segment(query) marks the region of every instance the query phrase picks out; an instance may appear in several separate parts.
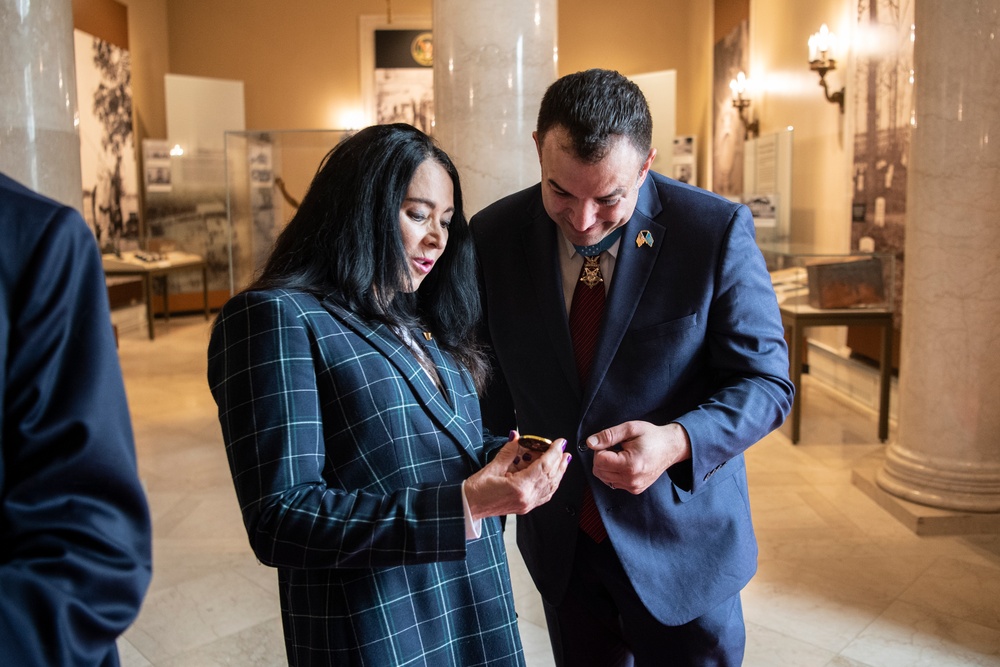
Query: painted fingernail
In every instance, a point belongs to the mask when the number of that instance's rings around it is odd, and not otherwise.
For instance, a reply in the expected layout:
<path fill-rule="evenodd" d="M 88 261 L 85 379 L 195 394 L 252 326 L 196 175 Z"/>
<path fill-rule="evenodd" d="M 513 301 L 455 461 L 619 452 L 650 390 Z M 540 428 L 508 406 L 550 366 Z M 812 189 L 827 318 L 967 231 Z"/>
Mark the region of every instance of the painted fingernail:
<path fill-rule="evenodd" d="M 527 452 L 523 455 L 523 459 L 526 461 L 531 461 L 532 459 L 531 453 Z"/>
<path fill-rule="evenodd" d="M 564 440 L 561 447 L 562 451 L 565 452 L 568 444 L 568 442 Z"/>
<path fill-rule="evenodd" d="M 516 435 L 516 431 L 515 430 L 511 430 L 508 437 L 508 440 L 514 440 Z"/>
<path fill-rule="evenodd" d="M 572 456 L 571 454 L 567 456 L 567 463 L 571 462 L 572 458 Z"/>
<path fill-rule="evenodd" d="M 513 460 L 513 464 L 516 465 L 521 461 L 520 456 L 515 456 L 515 458 Z"/>

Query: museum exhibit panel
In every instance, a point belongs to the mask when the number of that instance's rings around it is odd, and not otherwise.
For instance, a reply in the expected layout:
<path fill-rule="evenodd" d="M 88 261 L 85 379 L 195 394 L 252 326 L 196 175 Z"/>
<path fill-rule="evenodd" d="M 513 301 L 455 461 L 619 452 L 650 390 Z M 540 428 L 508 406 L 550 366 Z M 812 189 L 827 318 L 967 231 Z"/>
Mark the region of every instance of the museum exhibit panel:
<path fill-rule="evenodd" d="M 266 259 L 277 236 L 294 214 L 327 153 L 347 134 L 347 130 L 283 130 L 275 131 L 225 132 L 227 229 L 230 258 L 230 287 L 234 293 L 249 284 Z"/>

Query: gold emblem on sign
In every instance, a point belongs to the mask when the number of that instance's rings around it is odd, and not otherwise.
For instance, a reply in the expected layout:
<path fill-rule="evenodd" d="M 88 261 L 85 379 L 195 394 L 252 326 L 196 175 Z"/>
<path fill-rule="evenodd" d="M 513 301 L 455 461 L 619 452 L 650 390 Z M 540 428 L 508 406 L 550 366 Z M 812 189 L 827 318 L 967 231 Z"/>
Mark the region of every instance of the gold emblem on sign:
<path fill-rule="evenodd" d="M 431 32 L 425 32 L 417 35 L 411 43 L 410 52 L 415 62 L 422 66 L 429 67 L 433 66 L 433 41 Z"/>

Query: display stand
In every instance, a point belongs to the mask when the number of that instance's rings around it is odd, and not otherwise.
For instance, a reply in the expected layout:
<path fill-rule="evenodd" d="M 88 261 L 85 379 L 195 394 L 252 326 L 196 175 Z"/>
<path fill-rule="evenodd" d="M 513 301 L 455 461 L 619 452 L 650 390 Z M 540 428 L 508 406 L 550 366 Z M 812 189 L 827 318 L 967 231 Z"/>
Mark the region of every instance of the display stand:
<path fill-rule="evenodd" d="M 800 437 L 802 375 L 804 366 L 805 330 L 812 327 L 834 327 L 863 326 L 877 327 L 881 332 L 881 352 L 879 364 L 878 437 L 883 443 L 888 439 L 894 317 L 892 310 L 894 287 L 894 257 L 890 254 L 868 253 L 819 253 L 807 247 L 788 244 L 762 244 L 761 249 L 768 267 L 779 306 L 781 319 L 789 345 L 790 374 L 796 390 L 791 416 L 791 442 L 797 444 Z"/>
<path fill-rule="evenodd" d="M 893 320 L 892 312 L 887 309 L 819 309 L 793 302 L 780 305 L 782 324 L 790 338 L 790 375 L 796 389 L 791 416 L 791 442 L 796 445 L 800 438 L 800 428 L 802 401 L 801 392 L 801 379 L 803 367 L 803 347 L 805 343 L 805 329 L 810 327 L 864 325 L 881 327 L 881 349 L 879 385 L 878 436 L 883 444 L 888 438 L 889 400 L 890 396 Z"/>
<path fill-rule="evenodd" d="M 153 280 L 159 280 L 163 287 L 165 321 L 169 323 L 170 312 L 169 303 L 169 282 L 166 277 L 172 273 L 200 269 L 202 280 L 205 319 L 208 320 L 210 312 L 208 294 L 207 264 L 203 257 L 183 252 L 170 252 L 157 259 L 149 260 L 140 259 L 136 253 L 122 253 L 121 257 L 111 254 L 102 255 L 103 268 L 106 276 L 136 276 L 142 278 L 146 310 L 149 340 L 155 339 L 154 315 L 152 302 Z"/>

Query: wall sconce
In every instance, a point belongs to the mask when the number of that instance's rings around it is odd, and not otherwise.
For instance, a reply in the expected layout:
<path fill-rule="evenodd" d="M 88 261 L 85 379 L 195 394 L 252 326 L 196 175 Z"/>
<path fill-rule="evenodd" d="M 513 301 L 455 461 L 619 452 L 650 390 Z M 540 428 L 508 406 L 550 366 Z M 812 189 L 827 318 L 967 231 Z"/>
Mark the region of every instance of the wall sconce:
<path fill-rule="evenodd" d="M 739 116 L 744 126 L 747 138 L 754 138 L 758 136 L 759 130 L 759 121 L 756 119 L 750 122 L 748 109 L 752 101 L 747 96 L 749 84 L 744 72 L 740 71 L 735 79 L 730 80 L 730 87 L 732 95 L 732 106 L 738 110 Z"/>
<path fill-rule="evenodd" d="M 823 24 L 819 32 L 813 34 L 808 41 L 810 69 L 819 73 L 820 83 L 824 91 L 827 101 L 838 104 L 841 112 L 844 113 L 845 97 L 845 86 L 831 94 L 825 77 L 828 72 L 836 69 L 836 36 L 828 30 L 827 24 Z"/>

